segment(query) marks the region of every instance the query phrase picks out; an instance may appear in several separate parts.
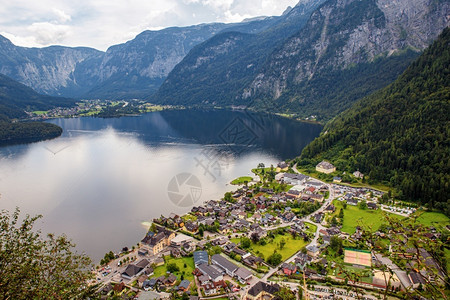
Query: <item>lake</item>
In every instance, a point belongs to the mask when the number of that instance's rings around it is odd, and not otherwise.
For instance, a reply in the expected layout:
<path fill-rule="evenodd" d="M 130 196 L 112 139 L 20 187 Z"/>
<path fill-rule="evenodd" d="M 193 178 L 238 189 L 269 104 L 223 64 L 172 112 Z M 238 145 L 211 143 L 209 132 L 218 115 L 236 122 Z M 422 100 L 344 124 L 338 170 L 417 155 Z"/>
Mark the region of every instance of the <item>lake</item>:
<path fill-rule="evenodd" d="M 64 134 L 57 139 L 30 144 L 0 147 L 0 208 L 12 211 L 17 205 L 23 213 L 44 215 L 38 223 L 43 232 L 66 233 L 77 245 L 77 250 L 86 252 L 96 263 L 109 249 L 116 252 L 125 246 L 130 247 L 141 240 L 153 218 L 172 213 L 185 214 L 191 207 L 212 199 L 219 199 L 225 192 L 233 189 L 229 182 L 236 177 L 250 175 L 250 170 L 262 162 L 267 166 L 298 155 L 307 144 L 320 134 L 322 126 L 298 122 L 281 117 L 234 111 L 220 111 L 173 110 L 145 114 L 140 116 L 109 119 L 89 118 L 56 119 L 49 121 L 64 128 Z"/>

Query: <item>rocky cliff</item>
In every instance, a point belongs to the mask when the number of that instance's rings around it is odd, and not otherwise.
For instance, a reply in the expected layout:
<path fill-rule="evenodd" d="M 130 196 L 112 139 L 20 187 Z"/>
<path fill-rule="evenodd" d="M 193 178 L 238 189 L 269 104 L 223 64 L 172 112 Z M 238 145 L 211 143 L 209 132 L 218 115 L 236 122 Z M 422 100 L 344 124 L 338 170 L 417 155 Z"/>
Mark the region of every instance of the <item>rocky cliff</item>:
<path fill-rule="evenodd" d="M 414 56 L 408 49 L 419 52 L 429 45 L 450 22 L 450 8 L 449 1 L 431 0 L 329 0 L 313 13 L 305 28 L 289 39 L 278 50 L 274 52 L 250 85 L 241 95 L 243 99 L 264 99 L 275 102 L 286 110 L 303 110 L 310 114 L 322 114 L 318 102 L 323 101 L 324 92 L 318 91 L 323 88 L 341 89 L 334 84 L 344 85 L 349 82 L 345 79 L 356 80 L 363 71 L 358 66 L 363 65 L 367 68 L 374 68 L 372 75 L 376 74 L 390 78 L 390 81 L 373 82 L 372 88 L 368 87 L 358 92 L 346 105 L 339 105 L 338 110 L 329 112 L 330 117 L 346 108 L 356 99 L 390 82 L 403 71 Z M 338 102 L 342 95 L 336 94 L 323 103 L 328 107 Z M 363 79 L 369 80 L 371 74 L 364 74 Z M 407 53 L 403 61 L 400 57 Z"/>

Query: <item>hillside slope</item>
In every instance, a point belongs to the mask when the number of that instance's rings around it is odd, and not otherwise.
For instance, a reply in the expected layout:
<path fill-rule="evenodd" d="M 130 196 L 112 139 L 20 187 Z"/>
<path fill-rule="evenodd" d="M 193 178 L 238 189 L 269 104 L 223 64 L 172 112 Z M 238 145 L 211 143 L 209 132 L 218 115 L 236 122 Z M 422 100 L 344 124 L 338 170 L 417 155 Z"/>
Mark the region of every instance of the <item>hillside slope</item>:
<path fill-rule="evenodd" d="M 57 106 L 69 106 L 74 104 L 74 100 L 66 98 L 48 96 L 39 94 L 30 88 L 6 76 L 0 74 L 0 145 L 29 142 L 58 137 L 62 133 L 62 129 L 54 124 L 35 122 L 11 122 L 11 119 L 19 119 L 27 117 L 25 111 L 34 110 L 47 110 Z"/>
<path fill-rule="evenodd" d="M 322 135 L 304 149 L 299 160 L 300 165 L 314 164 L 323 159 L 327 159 L 336 164 L 338 169 L 349 171 L 359 170 L 368 175 L 369 180 L 384 182 L 398 189 L 401 197 L 410 200 L 416 200 L 442 210 L 450 215 L 449 195 L 450 191 L 450 46 L 450 29 L 446 28 L 439 37 L 393 84 L 358 102 L 354 106 L 326 125 Z"/>

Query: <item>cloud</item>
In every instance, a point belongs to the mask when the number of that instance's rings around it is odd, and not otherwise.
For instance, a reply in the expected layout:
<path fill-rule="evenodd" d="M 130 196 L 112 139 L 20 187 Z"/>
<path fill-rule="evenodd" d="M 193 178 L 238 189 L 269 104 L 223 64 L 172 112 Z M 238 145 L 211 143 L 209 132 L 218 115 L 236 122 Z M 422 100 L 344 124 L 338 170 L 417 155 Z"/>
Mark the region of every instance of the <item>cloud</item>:
<path fill-rule="evenodd" d="M 48 22 L 37 22 L 39 23 L 34 23 L 27 28 L 35 39 L 36 43 L 39 45 L 46 45 L 59 44 L 63 42 L 69 36 L 70 28 L 69 26 L 50 23 Z"/>
<path fill-rule="evenodd" d="M 53 8 L 53 12 L 60 24 L 61 23 L 65 23 L 71 20 L 71 16 L 67 14 L 63 11 L 55 8 Z"/>
<path fill-rule="evenodd" d="M 15 44 L 25 46 L 46 46 L 56 43 L 69 46 L 88 46 L 103 50 L 114 44 L 125 42 L 144 30 L 177 26 L 187 26 L 201 23 L 218 22 L 237 22 L 250 17 L 273 15 L 280 15 L 289 6 L 295 5 L 299 0 L 150 0 L 42 0 L 38 1 L 20 0 L 6 2 L 0 6 L 0 32 Z"/>

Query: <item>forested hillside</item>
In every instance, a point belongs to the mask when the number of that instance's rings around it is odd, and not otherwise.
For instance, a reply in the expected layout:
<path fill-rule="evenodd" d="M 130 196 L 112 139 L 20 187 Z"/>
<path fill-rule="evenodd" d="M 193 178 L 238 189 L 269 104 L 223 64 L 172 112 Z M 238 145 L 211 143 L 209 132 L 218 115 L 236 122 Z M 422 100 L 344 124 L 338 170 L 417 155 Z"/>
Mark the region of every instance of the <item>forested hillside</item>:
<path fill-rule="evenodd" d="M 450 68 L 450 29 L 446 28 L 437 40 L 391 85 L 363 99 L 329 123 L 323 130 L 323 134 L 304 149 L 299 160 L 300 165 L 314 164 L 323 159 L 327 159 L 336 165 L 338 169 L 352 172 L 358 169 L 367 175 L 369 180 L 387 183 L 398 190 L 400 198 L 418 201 L 444 211 L 450 216 L 449 196 L 450 192 Z"/>
<path fill-rule="evenodd" d="M 40 95 L 30 88 L 6 76 L 0 74 L 0 145 L 10 144 L 14 143 L 31 142 L 57 137 L 62 134 L 62 129 L 54 124 L 35 122 L 11 122 L 12 119 L 21 119 L 27 116 L 25 111 L 40 110 L 47 110 L 57 106 L 67 106 L 74 105 L 75 101 L 72 99 Z"/>

